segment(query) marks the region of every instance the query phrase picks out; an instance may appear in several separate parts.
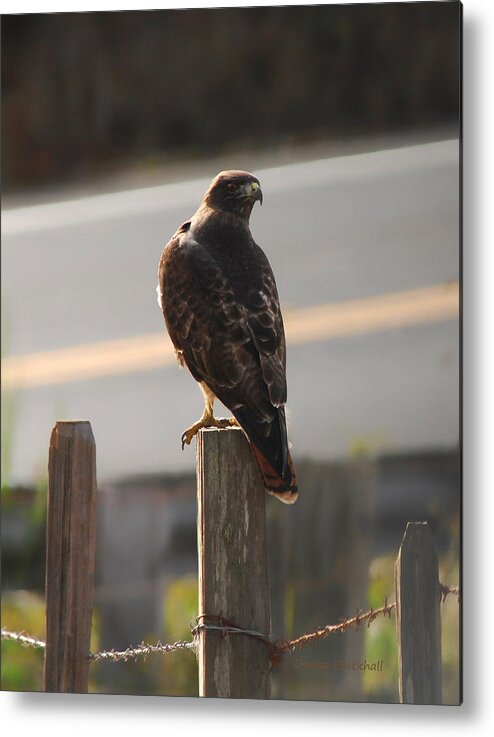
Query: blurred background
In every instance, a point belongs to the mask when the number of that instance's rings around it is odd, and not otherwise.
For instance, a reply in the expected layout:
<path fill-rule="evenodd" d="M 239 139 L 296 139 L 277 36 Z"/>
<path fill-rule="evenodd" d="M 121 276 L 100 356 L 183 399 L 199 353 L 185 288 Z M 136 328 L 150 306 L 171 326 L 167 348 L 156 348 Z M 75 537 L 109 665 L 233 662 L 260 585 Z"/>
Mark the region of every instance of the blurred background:
<path fill-rule="evenodd" d="M 210 181 L 223 168 L 252 170 L 261 180 L 265 204 L 251 215 L 251 232 L 267 254 L 276 276 L 287 330 L 289 431 L 301 489 L 300 501 L 291 509 L 267 499 L 273 636 L 291 637 L 393 598 L 393 567 L 407 520 L 428 520 L 438 545 L 442 583 L 459 583 L 460 481 L 459 432 L 460 6 L 456 1 L 359 5 L 14 15 L 2 17 L 2 627 L 44 637 L 44 537 L 49 436 L 56 419 L 90 419 L 96 440 L 99 490 L 97 574 L 93 649 L 123 648 L 144 641 L 188 639 L 197 608 L 196 504 L 193 448 L 180 449 L 180 434 L 202 413 L 202 397 L 190 375 L 176 366 L 156 300 L 156 273 L 161 250 L 180 223 L 193 213 Z M 303 669 L 290 657 L 273 674 L 273 698 L 398 701 L 394 621 L 377 620 L 370 626 L 305 648 Z M 90 666 L 92 692 L 197 695 L 197 665 L 189 652 L 144 661 Z M 42 654 L 2 641 L 2 689 L 41 690 Z M 443 703 L 459 702 L 458 603 L 449 596 L 443 606 Z M 309 663 L 364 658 L 384 661 L 382 673 L 340 673 L 311 668 Z"/>

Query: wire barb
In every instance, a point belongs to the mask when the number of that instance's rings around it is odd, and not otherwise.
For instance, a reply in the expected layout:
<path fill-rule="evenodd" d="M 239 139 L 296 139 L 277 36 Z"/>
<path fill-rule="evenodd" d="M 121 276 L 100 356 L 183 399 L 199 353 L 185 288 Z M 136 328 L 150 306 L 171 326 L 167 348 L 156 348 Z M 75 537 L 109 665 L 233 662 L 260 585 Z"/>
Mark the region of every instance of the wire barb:
<path fill-rule="evenodd" d="M 25 646 L 43 649 L 46 647 L 46 643 L 43 641 L 33 637 L 25 634 L 22 632 L 12 632 L 2 628 L 1 631 L 1 639 L 15 641 Z"/>
<path fill-rule="evenodd" d="M 305 634 L 291 640 L 285 641 L 281 640 L 274 644 L 275 648 L 274 652 L 275 664 L 280 660 L 286 652 L 292 652 L 297 648 L 303 648 L 305 645 L 327 637 L 338 632 L 342 633 L 350 629 L 357 630 L 362 623 L 367 622 L 368 625 L 380 615 L 387 616 L 391 616 L 391 612 L 396 606 L 395 602 L 388 604 L 386 598 L 384 606 L 377 609 L 371 609 L 366 612 L 356 612 L 355 616 L 342 618 L 339 623 L 331 625 L 327 625 L 316 630 Z"/>
<path fill-rule="evenodd" d="M 364 612 L 357 610 L 355 616 L 342 618 L 337 624 L 327 625 L 290 640 L 272 640 L 264 633 L 242 627 L 220 615 L 201 614 L 196 619 L 196 625 L 191 627 L 192 641 L 178 641 L 170 644 L 158 642 L 154 645 L 143 643 L 135 647 L 130 647 L 123 651 L 111 650 L 87 654 L 91 661 L 95 662 L 103 660 L 115 662 L 146 657 L 152 654 L 165 654 L 181 650 L 197 650 L 199 631 L 220 631 L 224 638 L 232 634 L 239 634 L 253 638 L 264 643 L 268 648 L 271 670 L 281 661 L 284 655 L 304 646 L 337 633 L 342 633 L 350 629 L 358 630 L 360 625 L 366 622 L 368 627 L 379 615 L 391 617 L 391 612 L 397 607 L 395 602 L 388 604 L 387 597 L 382 607 Z M 45 642 L 21 632 L 12 632 L 2 628 L 1 639 L 15 641 L 22 645 L 43 649 L 47 646 Z M 444 602 L 449 594 L 460 597 L 460 588 L 440 584 L 441 601 Z"/>
<path fill-rule="evenodd" d="M 231 634 L 241 634 L 269 643 L 269 639 L 267 635 L 258 631 L 244 628 L 235 624 L 230 620 L 226 619 L 220 615 L 201 614 L 196 617 L 196 624 L 191 630 L 195 638 L 200 631 L 221 631 L 224 638 Z M 216 624 L 206 621 L 199 620 L 213 620 Z"/>
<path fill-rule="evenodd" d="M 460 601 L 460 590 L 458 586 L 454 587 L 440 583 L 439 582 L 441 602 L 444 603 L 446 599 L 449 594 L 458 596 L 458 601 Z"/>
<path fill-rule="evenodd" d="M 159 641 L 154 645 L 143 643 L 135 647 L 130 647 L 123 651 L 112 650 L 95 653 L 90 653 L 89 657 L 94 662 L 102 660 L 117 662 L 118 661 L 127 661 L 131 659 L 136 659 L 141 656 L 146 657 L 152 654 L 167 654 L 174 651 L 191 649 L 195 649 L 195 643 L 188 641 L 180 641 L 170 644 L 162 643 Z"/>

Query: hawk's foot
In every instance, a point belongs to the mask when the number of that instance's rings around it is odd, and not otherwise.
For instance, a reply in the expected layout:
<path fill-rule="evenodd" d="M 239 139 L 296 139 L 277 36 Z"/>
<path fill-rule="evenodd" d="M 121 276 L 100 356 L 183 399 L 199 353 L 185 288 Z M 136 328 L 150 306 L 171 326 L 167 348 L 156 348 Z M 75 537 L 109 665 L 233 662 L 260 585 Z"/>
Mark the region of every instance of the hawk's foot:
<path fill-rule="evenodd" d="M 238 421 L 234 418 L 215 418 L 212 416 L 206 416 L 208 417 L 203 417 L 189 428 L 184 431 L 181 438 L 182 450 L 184 449 L 185 444 L 189 445 L 196 434 L 203 428 L 214 427 L 220 429 L 222 429 L 233 426 L 238 426 Z"/>

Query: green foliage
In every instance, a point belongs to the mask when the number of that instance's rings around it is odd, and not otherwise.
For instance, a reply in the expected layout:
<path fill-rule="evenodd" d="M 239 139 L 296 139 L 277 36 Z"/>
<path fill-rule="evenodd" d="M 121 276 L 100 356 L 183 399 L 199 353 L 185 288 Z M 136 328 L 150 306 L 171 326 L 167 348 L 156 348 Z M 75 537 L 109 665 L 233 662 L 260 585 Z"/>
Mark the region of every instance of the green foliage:
<path fill-rule="evenodd" d="M 2 640 L 1 647 L 2 668 L 1 673 L 1 690 L 22 691 L 42 691 L 44 650 L 24 646 L 15 642 Z M 7 630 L 25 632 L 40 639 L 44 639 L 45 619 L 45 613 L 44 598 L 36 594 L 21 590 L 15 592 L 3 593 L 2 598 L 2 627 Z"/>
<path fill-rule="evenodd" d="M 378 674 L 368 672 L 364 674 L 364 692 L 367 700 L 378 702 L 398 702 L 398 690 L 397 648 L 396 637 L 396 620 L 394 612 L 390 619 L 382 617 L 377 618 L 366 631 L 365 648 L 365 657 L 371 662 L 383 659 L 383 672 Z M 443 704 L 457 704 L 459 700 L 459 610 L 457 597 L 449 595 L 445 603 L 441 606 Z M 370 583 L 368 593 L 368 607 L 377 608 L 382 606 L 387 596 L 388 602 L 394 601 L 394 570 L 395 554 L 375 558 L 370 567 Z M 454 586 L 459 579 L 458 557 L 454 544 L 446 553 L 440 556 L 440 580 Z"/>
<path fill-rule="evenodd" d="M 191 624 L 195 623 L 198 610 L 198 583 L 196 577 L 188 576 L 174 580 L 166 589 L 164 604 L 164 629 L 166 642 L 191 639 Z M 197 662 L 193 652 L 179 651 L 162 657 L 159 664 L 160 670 L 157 693 L 169 695 L 198 696 L 198 677 Z"/>
<path fill-rule="evenodd" d="M 13 641 L 1 640 L 1 689 L 15 691 L 43 691 L 43 671 L 44 649 L 23 645 Z M 23 590 L 3 593 L 1 612 L 2 628 L 14 632 L 22 632 L 41 640 L 45 640 L 45 601 L 43 595 Z M 93 652 L 99 650 L 99 640 L 100 626 L 98 617 L 96 612 L 93 616 L 91 636 L 91 648 Z M 97 683 L 90 667 L 89 678 L 89 692 L 97 692 Z"/>
<path fill-rule="evenodd" d="M 196 577 L 189 576 L 176 579 L 167 587 L 164 610 L 164 627 L 168 637 L 170 637 L 174 640 L 183 639 L 190 639 L 190 628 L 189 623 L 194 622 L 197 615 L 198 607 L 198 583 Z"/>
<path fill-rule="evenodd" d="M 459 697 L 460 628 L 459 605 L 458 598 L 453 595 L 448 595 L 445 601 L 441 606 L 442 638 L 442 670 L 443 704 L 458 704 Z M 451 550 L 440 560 L 440 581 L 453 586 L 459 582 L 459 574 L 458 559 L 455 551 Z"/>
<path fill-rule="evenodd" d="M 363 687 L 366 697 L 369 701 L 394 703 L 398 701 L 397 668 L 397 653 L 395 623 L 394 618 L 388 619 L 387 617 L 374 620 L 369 628 L 366 628 L 365 643 L 365 658 L 370 662 L 382 661 L 383 670 L 379 673 L 365 671 L 363 679 Z"/>
<path fill-rule="evenodd" d="M 378 452 L 381 447 L 385 446 L 388 439 L 385 434 L 379 431 L 378 431 L 364 435 L 357 435 L 349 441 L 348 451 L 350 458 L 357 460 L 374 457 Z"/>
<path fill-rule="evenodd" d="M 44 585 L 45 542 L 46 522 L 46 486 L 40 485 L 38 491 L 3 487 L 1 501 L 2 521 L 4 533 L 2 548 L 2 587 L 10 589 L 42 590 Z"/>
<path fill-rule="evenodd" d="M 370 662 L 383 661 L 383 669 L 381 673 L 364 672 L 363 685 L 364 692 L 368 701 L 383 702 L 398 702 L 397 671 L 397 656 L 396 635 L 394 615 L 390 619 L 378 617 L 366 630 L 365 641 L 365 657 Z M 387 597 L 389 603 L 394 600 L 394 555 L 377 557 L 372 563 L 370 569 L 370 583 L 368 593 L 368 603 L 369 607 L 376 609 L 382 606 Z"/>

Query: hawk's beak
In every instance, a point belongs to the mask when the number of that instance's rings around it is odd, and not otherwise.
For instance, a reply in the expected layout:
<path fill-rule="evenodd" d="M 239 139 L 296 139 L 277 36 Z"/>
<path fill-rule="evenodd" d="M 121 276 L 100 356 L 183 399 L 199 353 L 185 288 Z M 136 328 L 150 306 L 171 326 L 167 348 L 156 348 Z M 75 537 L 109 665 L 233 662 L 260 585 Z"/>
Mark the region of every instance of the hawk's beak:
<path fill-rule="evenodd" d="M 263 198 L 263 196 L 262 191 L 259 184 L 256 182 L 252 182 L 250 185 L 250 191 L 251 189 L 249 196 L 254 196 L 255 199 L 259 201 L 262 206 Z"/>
<path fill-rule="evenodd" d="M 250 200 L 259 201 L 262 206 L 263 196 L 260 186 L 258 182 L 249 182 L 239 186 L 237 194 L 237 198 L 242 199 L 246 199 Z"/>

